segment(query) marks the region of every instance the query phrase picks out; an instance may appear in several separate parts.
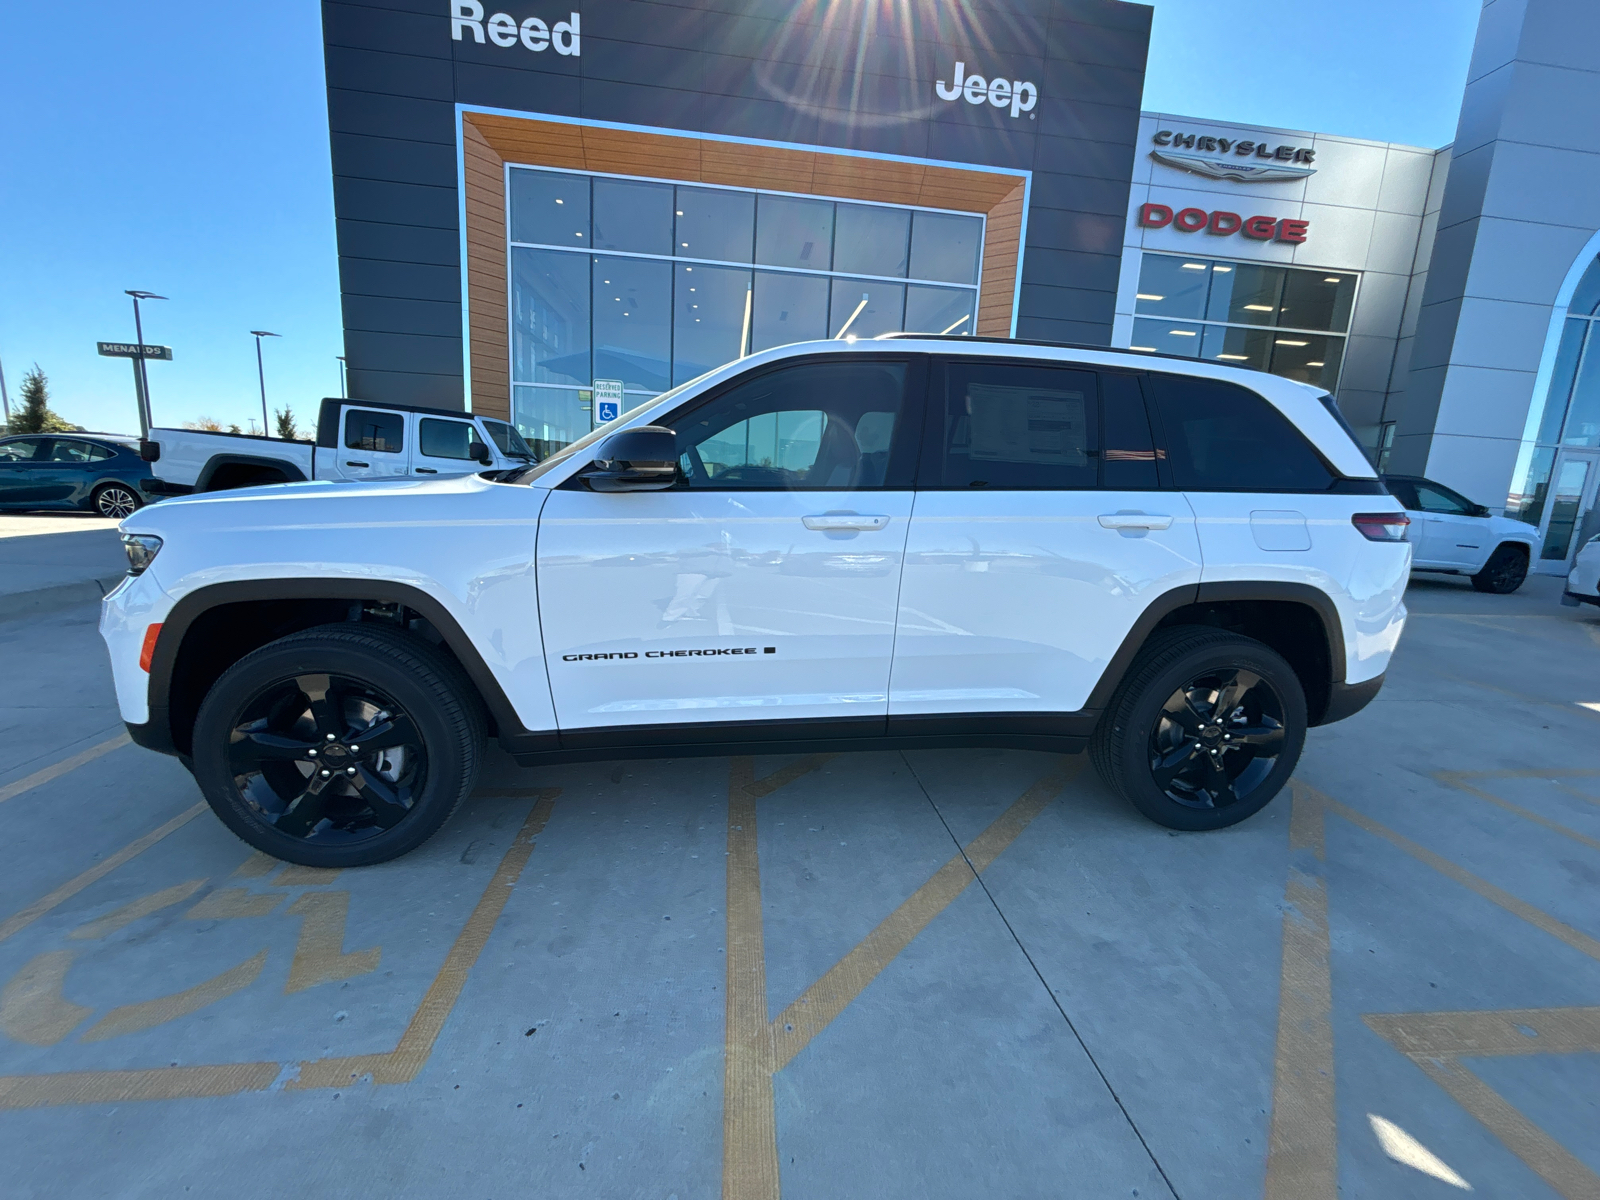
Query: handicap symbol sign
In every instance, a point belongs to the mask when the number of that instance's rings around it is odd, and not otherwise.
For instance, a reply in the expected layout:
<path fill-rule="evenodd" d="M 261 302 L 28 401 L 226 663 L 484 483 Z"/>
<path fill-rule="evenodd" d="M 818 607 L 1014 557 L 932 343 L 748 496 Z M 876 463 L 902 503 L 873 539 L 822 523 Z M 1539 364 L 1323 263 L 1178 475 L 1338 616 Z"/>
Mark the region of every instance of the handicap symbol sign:
<path fill-rule="evenodd" d="M 603 424 L 616 420 L 622 412 L 623 384 L 621 380 L 607 380 L 595 379 L 593 383 L 594 415 L 596 424 Z"/>

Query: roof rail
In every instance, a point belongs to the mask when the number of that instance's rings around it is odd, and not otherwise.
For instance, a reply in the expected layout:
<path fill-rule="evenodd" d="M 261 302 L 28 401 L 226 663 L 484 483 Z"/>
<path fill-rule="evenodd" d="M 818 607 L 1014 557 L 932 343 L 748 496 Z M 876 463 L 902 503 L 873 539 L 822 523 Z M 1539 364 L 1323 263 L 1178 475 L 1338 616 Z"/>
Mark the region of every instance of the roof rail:
<path fill-rule="evenodd" d="M 899 339 L 945 341 L 960 343 L 994 343 L 1069 349 L 1109 353 L 1128 354 L 1149 358 L 1160 358 L 1189 363 L 1204 363 L 1209 361 L 1201 358 L 1144 349 L 1037 339 L 1028 339 L 987 335 L 953 335 L 894 332 L 879 335 L 871 340 L 895 340 Z M 1256 370 L 1230 363 L 1210 364 L 1243 370 Z"/>

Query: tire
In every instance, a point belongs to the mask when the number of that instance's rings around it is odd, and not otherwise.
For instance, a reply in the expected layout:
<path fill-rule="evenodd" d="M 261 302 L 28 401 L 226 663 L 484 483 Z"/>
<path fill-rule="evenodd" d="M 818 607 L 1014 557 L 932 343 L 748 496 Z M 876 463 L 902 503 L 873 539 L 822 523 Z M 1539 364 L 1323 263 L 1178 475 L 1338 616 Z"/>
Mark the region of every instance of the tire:
<path fill-rule="evenodd" d="M 208 803 L 224 823 L 249 846 L 288 862 L 317 867 L 355 867 L 388 861 L 415 849 L 441 828 L 471 790 L 477 774 L 486 723 L 478 696 L 457 663 L 442 651 L 404 632 L 364 623 L 319 626 L 269 643 L 236 662 L 217 680 L 201 704 L 193 734 L 193 772 Z"/>
<path fill-rule="evenodd" d="M 119 483 L 103 484 L 95 489 L 91 497 L 91 504 L 95 512 L 100 516 L 122 520 L 142 506 L 143 501 L 133 489 Z"/>
<path fill-rule="evenodd" d="M 1269 803 L 1289 779 L 1303 748 L 1308 721 L 1302 684 L 1284 659 L 1264 644 L 1235 634 L 1191 626 L 1165 630 L 1153 637 L 1130 668 L 1091 738 L 1090 755 L 1104 782 L 1155 823 L 1175 830 L 1196 831 L 1225 828 L 1248 818 Z M 1215 711 L 1223 688 L 1242 685 L 1230 720 Z"/>
<path fill-rule="evenodd" d="M 1473 588 L 1480 592 L 1494 594 L 1511 594 L 1518 590 L 1525 580 L 1528 572 L 1530 555 L 1527 547 L 1514 543 L 1506 543 L 1498 546 L 1478 573 L 1470 577 Z"/>

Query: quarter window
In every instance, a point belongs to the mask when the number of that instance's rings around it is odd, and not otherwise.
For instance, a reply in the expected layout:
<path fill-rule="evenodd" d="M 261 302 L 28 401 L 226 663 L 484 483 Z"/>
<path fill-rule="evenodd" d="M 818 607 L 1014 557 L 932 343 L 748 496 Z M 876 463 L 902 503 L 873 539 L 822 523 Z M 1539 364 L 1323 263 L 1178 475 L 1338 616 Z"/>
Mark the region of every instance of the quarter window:
<path fill-rule="evenodd" d="M 1276 408 L 1256 393 L 1227 382 L 1164 374 L 1150 374 L 1149 379 L 1155 393 L 1175 484 L 1181 490 L 1256 492 L 1325 492 L 1335 480 L 1309 443 Z"/>
<path fill-rule="evenodd" d="M 737 384 L 705 404 L 668 421 L 677 432 L 683 470 L 690 488 L 786 490 L 864 490 L 898 482 L 890 460 L 902 406 L 907 366 L 904 362 L 800 363 Z"/>
<path fill-rule="evenodd" d="M 347 412 L 345 423 L 345 444 L 347 448 L 380 453 L 399 453 L 403 448 L 404 417 L 396 413 L 369 410 L 351 409 Z"/>

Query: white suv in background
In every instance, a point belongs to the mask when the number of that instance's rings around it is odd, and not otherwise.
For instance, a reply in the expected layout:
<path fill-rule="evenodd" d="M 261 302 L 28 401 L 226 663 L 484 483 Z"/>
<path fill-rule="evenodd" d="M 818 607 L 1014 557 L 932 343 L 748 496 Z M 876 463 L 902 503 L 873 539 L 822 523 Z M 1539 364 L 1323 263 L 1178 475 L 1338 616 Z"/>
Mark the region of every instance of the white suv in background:
<path fill-rule="evenodd" d="M 1420 477 L 1387 475 L 1383 478 L 1391 494 L 1402 503 L 1411 522 L 1406 534 L 1413 547 L 1413 569 L 1469 576 L 1473 587 L 1480 592 L 1507 594 L 1517 591 L 1525 580 L 1539 538 L 1536 526 L 1497 514 L 1443 485 Z"/>
<path fill-rule="evenodd" d="M 1289 778 L 1309 727 L 1350 716 L 1376 695 L 1403 625 L 1410 555 L 1405 518 L 1322 392 L 1281 378 L 1193 360 L 1010 341 L 908 337 L 801 344 L 750 355 L 669 392 L 520 473 L 358 484 L 305 483 L 181 498 L 124 521 L 132 573 L 106 600 L 103 618 L 122 714 L 139 744 L 182 756 L 220 817 L 250 845 L 293 862 L 342 867 L 391 859 L 429 838 L 470 790 L 486 732 L 523 764 L 597 758 L 972 746 L 1091 752 L 1107 782 L 1153 820 L 1180 830 L 1220 829 L 1259 811 Z"/>

